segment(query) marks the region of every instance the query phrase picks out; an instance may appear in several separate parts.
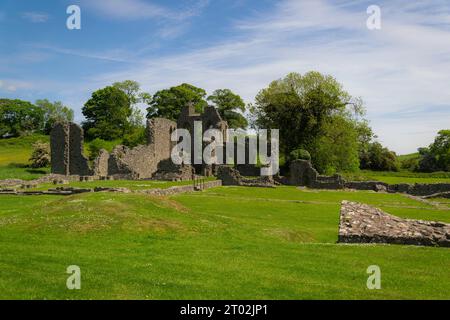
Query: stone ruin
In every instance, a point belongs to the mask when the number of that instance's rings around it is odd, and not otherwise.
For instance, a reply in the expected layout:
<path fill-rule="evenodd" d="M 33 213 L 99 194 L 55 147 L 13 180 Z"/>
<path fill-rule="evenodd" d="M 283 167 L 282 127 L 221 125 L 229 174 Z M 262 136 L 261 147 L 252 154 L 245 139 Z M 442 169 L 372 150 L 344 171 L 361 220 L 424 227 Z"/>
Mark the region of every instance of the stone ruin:
<path fill-rule="evenodd" d="M 346 201 L 343 201 L 341 206 L 339 230 L 338 242 L 345 243 L 383 243 L 396 244 L 419 245 L 450 247 L 450 224 L 439 222 L 404 219 L 391 215 L 369 205 Z"/>
<path fill-rule="evenodd" d="M 59 123 L 55 125 L 51 133 L 51 144 L 52 174 L 87 177 L 104 179 L 108 178 L 117 179 L 147 179 L 170 180 L 191 180 L 196 172 L 208 176 L 215 174 L 217 170 L 216 166 L 198 165 L 175 165 L 171 160 L 171 152 L 176 143 L 171 141 L 171 135 L 178 127 L 187 129 L 192 133 L 194 129 L 194 121 L 202 121 L 203 131 L 213 128 L 221 130 L 224 136 L 225 143 L 228 126 L 227 122 L 222 120 L 216 108 L 212 106 L 207 106 L 202 114 L 196 113 L 193 105 L 189 105 L 183 108 L 177 122 L 162 118 L 155 118 L 147 121 L 147 143 L 133 148 L 119 145 L 114 148 L 111 153 L 105 150 L 101 150 L 98 156 L 90 166 L 88 159 L 83 154 L 83 130 L 75 123 Z"/>
<path fill-rule="evenodd" d="M 70 176 L 88 176 L 105 177 L 110 176 L 118 178 L 123 177 L 134 179 L 142 179 L 151 178 L 153 174 L 158 171 L 158 164 L 162 161 L 170 158 L 171 149 L 173 144 L 170 139 L 170 135 L 176 128 L 176 123 L 167 119 L 159 118 L 148 120 L 147 125 L 147 141 L 146 145 L 141 145 L 134 148 L 130 148 L 120 145 L 115 147 L 111 153 L 105 150 L 101 150 L 98 156 L 90 167 L 88 159 L 83 155 L 83 130 L 77 125 L 73 123 L 62 123 L 56 124 L 51 133 L 51 140 L 52 173 Z"/>
<path fill-rule="evenodd" d="M 260 176 L 256 178 L 247 178 L 242 176 L 238 170 L 228 166 L 219 166 L 217 172 L 217 177 L 221 180 L 223 185 L 245 186 L 258 187 L 274 187 L 275 183 L 274 177 L 270 176 Z"/>
<path fill-rule="evenodd" d="M 308 187 L 318 189 L 332 189 L 336 190 L 341 189 L 370 190 L 379 192 L 402 193 L 424 197 L 424 196 L 445 194 L 450 191 L 450 183 L 422 184 L 389 184 L 378 181 L 347 181 L 341 176 L 337 174 L 332 176 L 324 176 L 319 174 L 316 169 L 314 169 L 310 161 L 304 160 L 295 160 L 290 163 L 290 171 L 289 178 L 285 180 L 285 184 Z"/>
<path fill-rule="evenodd" d="M 88 164 L 88 159 L 83 154 L 83 130 L 77 125 L 73 123 L 58 123 L 53 128 L 50 139 L 51 147 L 51 155 L 52 173 L 56 174 L 67 175 L 75 174 L 84 176 L 92 174 Z"/>
<path fill-rule="evenodd" d="M 147 143 L 133 148 L 129 148 L 122 145 L 116 146 L 111 153 L 101 150 L 98 156 L 91 165 L 88 160 L 83 154 L 83 130 L 77 125 L 73 123 L 62 123 L 56 124 L 51 133 L 51 142 L 52 174 L 62 175 L 73 179 L 80 176 L 82 180 L 105 179 L 147 179 L 170 180 L 191 180 L 196 173 L 205 176 L 217 176 L 224 181 L 224 185 L 261 186 L 272 186 L 276 184 L 283 184 L 320 189 L 342 189 L 373 190 L 379 192 L 393 192 L 405 193 L 415 196 L 425 196 L 450 192 L 450 183 L 430 184 L 389 184 L 377 181 L 346 181 L 339 175 L 327 176 L 321 175 L 313 167 L 310 161 L 304 160 L 291 161 L 288 176 L 260 177 L 261 168 L 250 163 L 250 137 L 245 138 L 245 146 L 239 145 L 239 140 L 232 144 L 235 156 L 234 167 L 227 165 L 206 165 L 205 163 L 197 165 L 175 165 L 171 160 L 171 152 L 176 143 L 171 141 L 171 133 L 178 128 L 188 129 L 192 134 L 195 121 L 201 121 L 203 132 L 212 128 L 220 130 L 224 137 L 224 143 L 227 142 L 228 123 L 222 119 L 215 107 L 207 106 L 202 114 L 196 113 L 193 104 L 183 107 L 177 122 L 162 118 L 155 118 L 147 121 Z M 243 147 L 245 151 L 245 164 L 237 164 L 237 149 Z M 224 147 L 224 158 L 228 152 Z M 246 178 L 249 176 L 258 177 L 257 179 Z M 267 151 L 271 152 L 269 144 Z"/>

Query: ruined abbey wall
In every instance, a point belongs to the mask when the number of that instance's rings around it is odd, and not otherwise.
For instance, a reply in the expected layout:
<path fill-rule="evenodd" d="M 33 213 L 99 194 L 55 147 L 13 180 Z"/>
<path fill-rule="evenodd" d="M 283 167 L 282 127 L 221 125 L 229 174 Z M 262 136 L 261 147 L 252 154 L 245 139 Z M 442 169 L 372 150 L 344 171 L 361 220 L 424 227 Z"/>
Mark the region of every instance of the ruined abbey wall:
<path fill-rule="evenodd" d="M 177 122 L 162 118 L 155 118 L 147 121 L 147 143 L 133 148 L 120 145 L 115 147 L 111 153 L 101 150 L 98 156 L 94 161 L 91 169 L 87 159 L 83 154 L 83 130 L 77 125 L 73 123 L 56 124 L 51 133 L 52 173 L 66 175 L 89 176 L 93 175 L 98 177 L 111 176 L 115 178 L 140 179 L 149 179 L 155 177 L 170 177 L 170 179 L 192 179 L 193 167 L 187 166 L 166 165 L 171 158 L 171 152 L 176 143 L 171 141 L 171 135 L 177 128 Z M 193 132 L 194 121 L 202 121 L 203 129 L 208 128 L 220 129 L 225 134 L 228 127 L 214 107 L 206 107 L 204 114 L 196 114 L 192 106 L 186 106 L 182 111 L 178 121 L 179 127 L 188 129 Z"/>
<path fill-rule="evenodd" d="M 71 175 L 78 175 L 82 176 L 89 175 L 92 173 L 89 167 L 87 158 L 83 154 L 83 139 L 84 141 L 83 131 L 77 124 L 71 123 L 57 123 L 53 129 L 50 136 L 51 152 L 52 173 L 56 174 Z"/>

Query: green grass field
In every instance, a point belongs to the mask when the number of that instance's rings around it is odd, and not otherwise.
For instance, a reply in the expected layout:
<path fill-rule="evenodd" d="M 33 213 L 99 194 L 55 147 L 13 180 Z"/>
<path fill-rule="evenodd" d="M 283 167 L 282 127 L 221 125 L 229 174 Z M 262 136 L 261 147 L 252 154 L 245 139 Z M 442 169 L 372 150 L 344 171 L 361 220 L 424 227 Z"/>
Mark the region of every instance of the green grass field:
<path fill-rule="evenodd" d="M 450 252 L 448 248 L 441 248 L 389 245 L 336 245 L 340 203 L 343 199 L 363 202 L 377 206 L 391 213 L 404 217 L 450 221 L 450 210 L 438 210 L 434 207 L 396 194 L 379 194 L 371 192 L 319 191 L 301 190 L 291 187 L 281 187 L 274 189 L 234 187 L 220 187 L 197 193 L 179 195 L 168 198 L 159 198 L 141 195 L 96 193 L 64 197 L 41 196 L 37 197 L 2 196 L 0 203 L 0 298 L 41 299 L 327 299 L 450 299 Z M 81 290 L 66 290 L 66 267 L 77 264 L 81 269 Z M 368 265 L 379 265 L 382 273 L 382 290 L 368 290 L 366 286 Z"/>
<path fill-rule="evenodd" d="M 7 179 L 15 179 L 32 180 L 50 172 L 49 168 L 37 169 L 33 169 L 29 167 L 29 161 L 32 151 L 32 144 L 39 140 L 45 142 L 49 142 L 49 137 L 42 135 L 32 135 L 24 137 L 7 139 L 0 139 L 0 180 Z"/>
<path fill-rule="evenodd" d="M 450 299 L 450 252 L 448 248 L 441 248 L 389 245 L 349 245 L 337 244 L 340 203 L 343 199 L 371 204 L 400 217 L 450 222 L 450 199 L 433 199 L 439 206 L 413 200 L 402 195 L 367 192 L 302 190 L 292 187 L 263 188 L 221 187 L 205 191 L 163 198 L 137 194 L 91 193 L 72 196 L 0 196 L 0 299 L 302 299 Z M 17 178 L 30 180 L 48 173 L 49 169 L 33 170 L 26 166 L 35 140 L 49 141 L 46 136 L 30 136 L 25 138 L 0 140 L 0 179 Z M 360 180 L 378 180 L 391 183 L 414 182 L 450 182 L 448 174 L 387 173 L 362 171 L 351 176 Z M 134 190 L 171 187 L 192 182 L 126 181 L 70 182 L 73 187 L 124 187 Z M 73 291 L 66 288 L 66 268 L 70 265 L 80 265 L 82 276 L 82 289 Z M 368 290 L 366 268 L 371 265 L 379 265 L 382 273 L 382 290 Z M 41 184 L 37 190 L 52 188 L 53 184 Z"/>
<path fill-rule="evenodd" d="M 370 181 L 380 181 L 391 184 L 408 183 L 412 184 L 417 183 L 450 183 L 450 172 L 421 173 L 408 171 L 390 172 L 362 170 L 357 173 L 344 173 L 344 177 L 349 180 Z"/>

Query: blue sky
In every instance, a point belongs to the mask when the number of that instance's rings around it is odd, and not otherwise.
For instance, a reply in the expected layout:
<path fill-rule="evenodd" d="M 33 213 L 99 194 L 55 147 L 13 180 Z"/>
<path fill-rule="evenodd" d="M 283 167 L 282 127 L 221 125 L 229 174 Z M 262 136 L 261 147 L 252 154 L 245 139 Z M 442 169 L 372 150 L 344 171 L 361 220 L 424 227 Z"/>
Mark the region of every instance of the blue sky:
<path fill-rule="evenodd" d="M 1 0 L 0 8 L 0 96 L 34 101 L 43 98 L 62 101 L 75 110 L 77 122 L 82 120 L 81 107 L 93 91 L 117 81 L 131 79 L 139 81 L 145 91 L 153 93 L 160 89 L 186 82 L 205 88 L 209 93 L 218 88 L 229 88 L 242 96 L 247 102 L 252 102 L 258 91 L 289 72 L 304 72 L 315 70 L 335 76 L 352 95 L 362 97 L 368 112 L 367 116 L 380 141 L 399 153 L 408 153 L 431 143 L 438 130 L 450 127 L 450 3 L 446 0 L 414 1 L 284 0 L 197 0 L 177 1 L 111 0 L 45 1 Z M 81 30 L 67 30 L 66 25 L 66 8 L 73 3 L 81 7 Z M 382 30 L 367 30 L 367 6 L 377 4 L 381 8 Z"/>

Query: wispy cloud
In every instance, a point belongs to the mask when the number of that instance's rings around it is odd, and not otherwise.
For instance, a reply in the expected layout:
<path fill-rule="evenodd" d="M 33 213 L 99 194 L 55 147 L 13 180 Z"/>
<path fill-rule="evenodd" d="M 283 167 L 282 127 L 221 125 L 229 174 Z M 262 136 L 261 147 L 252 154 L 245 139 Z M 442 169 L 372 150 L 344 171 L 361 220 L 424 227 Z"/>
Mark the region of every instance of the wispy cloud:
<path fill-rule="evenodd" d="M 28 47 L 35 49 L 39 49 L 51 52 L 65 55 L 69 55 L 78 57 L 91 59 L 102 60 L 113 62 L 124 62 L 128 63 L 132 61 L 131 60 L 132 53 L 127 51 L 117 49 L 113 50 L 107 50 L 100 52 L 93 52 L 88 50 L 76 49 L 70 49 L 52 45 L 40 44 L 29 44 Z"/>
<path fill-rule="evenodd" d="M 98 52 L 67 49 L 55 46 L 48 46 L 44 49 L 56 53 L 123 63 L 117 65 L 116 71 L 91 76 L 76 87 L 71 84 L 57 84 L 58 91 L 76 105 L 80 105 L 89 92 L 114 81 L 133 79 L 139 81 L 145 90 L 153 91 L 186 82 L 205 88 L 208 92 L 218 88 L 229 88 L 243 96 L 247 102 L 252 102 L 256 94 L 273 80 L 284 76 L 290 72 L 304 72 L 315 70 L 335 76 L 352 95 L 360 96 L 365 100 L 372 126 L 382 142 L 399 153 L 413 152 L 419 146 L 429 145 L 438 130 L 449 126 L 450 104 L 450 41 L 450 5 L 447 0 L 423 1 L 419 0 L 406 2 L 398 0 L 377 1 L 382 10 L 382 30 L 370 31 L 366 28 L 367 8 L 373 1 L 327 0 L 302 1 L 294 0 L 277 1 L 274 10 L 256 13 L 235 23 L 232 30 L 227 30 L 228 37 L 219 42 L 210 43 L 201 48 L 190 49 L 185 46 L 183 52 L 160 55 L 148 55 L 145 50 L 122 50 Z M 121 20 L 157 19 L 160 27 L 160 37 L 173 37 L 183 32 L 183 24 L 202 10 L 207 3 L 203 1 L 191 2 L 190 10 L 177 10 L 141 0 L 100 0 L 86 1 L 84 5 L 106 17 Z"/>
<path fill-rule="evenodd" d="M 382 141 L 395 150 L 402 152 L 414 151 L 421 140 L 431 140 L 437 129 L 448 126 L 448 118 L 444 119 L 438 114 L 429 112 L 437 105 L 450 107 L 450 91 L 447 87 L 450 82 L 450 32 L 448 19 L 449 9 L 447 2 L 439 1 L 427 6 L 428 10 L 422 11 L 420 4 L 404 6 L 397 1 L 384 2 L 380 4 L 383 14 L 382 31 L 369 31 L 366 27 L 367 14 L 365 5 L 356 7 L 347 1 L 300 1 L 290 0 L 279 2 L 275 11 L 236 22 L 235 38 L 197 50 L 167 57 L 152 58 L 137 67 L 100 76 L 97 81 L 132 78 L 143 83 L 145 87 L 154 90 L 183 82 L 191 82 L 210 91 L 217 88 L 228 87 L 243 95 L 248 102 L 252 101 L 257 92 L 271 81 L 293 71 L 300 72 L 315 70 L 334 75 L 351 94 L 363 97 L 374 127 Z M 428 121 L 434 125 L 428 129 L 429 134 L 413 140 L 407 138 L 412 123 L 419 124 L 423 115 L 429 113 Z M 391 117 L 392 113 L 402 114 L 405 108 L 416 111 L 408 115 L 408 123 L 400 117 Z"/>
<path fill-rule="evenodd" d="M 35 23 L 44 23 L 48 21 L 49 17 L 50 16 L 46 13 L 38 12 L 24 12 L 23 14 L 22 12 L 22 17 L 30 22 Z"/>
<path fill-rule="evenodd" d="M 121 0 L 102 0 L 90 1 L 83 1 L 83 5 L 94 10 L 100 14 L 112 18 L 122 20 L 135 20 L 153 18 L 161 18 L 175 20 L 182 20 L 199 14 L 204 7 L 208 4 L 209 0 L 200 0 L 194 3 L 184 7 L 179 10 L 174 10 L 164 6 L 147 1 L 139 0 L 129 0 L 125 1 Z"/>
<path fill-rule="evenodd" d="M 14 92 L 20 89 L 30 88 L 31 86 L 31 84 L 27 82 L 23 81 L 15 80 L 4 79 L 0 79 L 0 92 L 3 91 L 10 92 Z"/>

